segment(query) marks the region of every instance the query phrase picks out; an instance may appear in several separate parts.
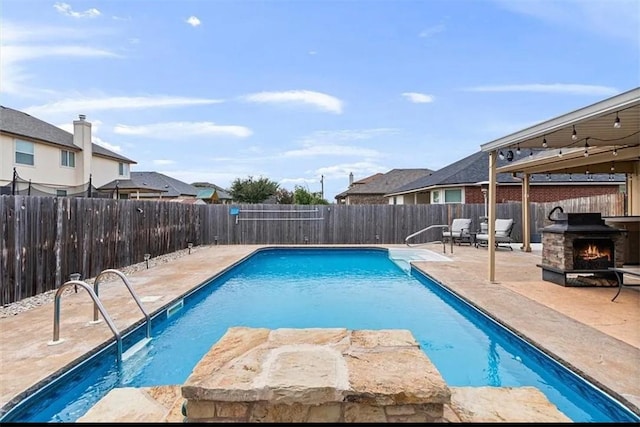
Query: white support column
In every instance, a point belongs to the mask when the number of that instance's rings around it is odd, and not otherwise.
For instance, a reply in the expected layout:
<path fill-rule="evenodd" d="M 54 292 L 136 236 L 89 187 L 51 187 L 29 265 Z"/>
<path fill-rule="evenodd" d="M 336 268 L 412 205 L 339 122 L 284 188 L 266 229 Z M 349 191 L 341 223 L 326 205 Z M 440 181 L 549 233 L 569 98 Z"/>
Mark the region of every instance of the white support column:
<path fill-rule="evenodd" d="M 489 204 L 488 227 L 488 263 L 488 278 L 490 282 L 495 282 L 495 231 L 496 209 L 496 200 L 497 170 L 496 162 L 497 153 L 495 150 L 490 152 L 489 157 Z"/>

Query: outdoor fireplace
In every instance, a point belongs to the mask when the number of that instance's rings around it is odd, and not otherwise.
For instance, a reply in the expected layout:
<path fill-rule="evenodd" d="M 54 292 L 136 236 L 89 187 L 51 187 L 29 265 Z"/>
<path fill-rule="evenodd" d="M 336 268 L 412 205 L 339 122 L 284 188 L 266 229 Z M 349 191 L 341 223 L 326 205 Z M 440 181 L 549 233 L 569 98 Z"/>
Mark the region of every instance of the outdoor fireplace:
<path fill-rule="evenodd" d="M 542 263 L 537 265 L 542 268 L 542 279 L 565 286 L 617 286 L 615 274 L 609 271 L 609 267 L 621 267 L 624 263 L 624 250 L 625 236 L 624 231 L 605 225 L 600 213 L 563 213 L 561 207 L 555 207 L 547 217 L 554 223 L 542 229 Z M 553 211 L 560 209 L 561 213 L 556 218 L 552 218 Z"/>

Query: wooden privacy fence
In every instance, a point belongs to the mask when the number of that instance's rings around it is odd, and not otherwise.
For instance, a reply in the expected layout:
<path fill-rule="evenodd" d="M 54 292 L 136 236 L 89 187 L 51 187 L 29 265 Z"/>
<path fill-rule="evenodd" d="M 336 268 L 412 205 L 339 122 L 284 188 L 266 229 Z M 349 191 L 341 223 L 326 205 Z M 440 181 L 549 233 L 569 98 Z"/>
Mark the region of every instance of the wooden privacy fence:
<path fill-rule="evenodd" d="M 70 274 L 78 272 L 83 279 L 93 277 L 106 268 L 120 268 L 143 261 L 145 253 L 155 257 L 187 248 L 188 243 L 195 245 L 230 244 L 403 244 L 406 236 L 434 224 L 450 224 L 453 218 L 472 218 L 474 228 L 479 228 L 479 218 L 484 215 L 484 204 L 421 205 L 325 205 L 311 206 L 289 205 L 196 205 L 157 201 L 11 196 L 0 196 L 0 301 L 2 305 L 57 288 L 68 279 Z M 605 215 L 623 215 L 623 195 L 615 195 L 549 204 L 532 204 L 532 236 L 543 225 L 548 212 L 556 205 L 562 205 L 565 212 L 601 212 Z M 513 235 L 514 241 L 521 241 L 521 203 L 497 204 L 497 217 L 515 219 Z M 435 229 L 418 236 L 416 243 L 440 240 L 441 230 Z"/>

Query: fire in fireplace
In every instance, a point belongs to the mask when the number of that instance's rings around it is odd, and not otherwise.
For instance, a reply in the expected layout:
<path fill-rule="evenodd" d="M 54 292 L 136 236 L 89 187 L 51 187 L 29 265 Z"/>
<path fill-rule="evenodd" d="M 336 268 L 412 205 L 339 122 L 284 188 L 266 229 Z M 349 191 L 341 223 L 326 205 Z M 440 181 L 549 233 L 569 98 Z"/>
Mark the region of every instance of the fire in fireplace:
<path fill-rule="evenodd" d="M 574 258 L 573 265 L 574 269 L 579 270 L 606 269 L 610 267 L 614 267 L 613 257 L 614 251 L 614 247 L 612 239 L 575 239 L 573 242 L 574 250 L 573 248 Z"/>
<path fill-rule="evenodd" d="M 615 275 L 607 269 L 611 267 L 621 267 L 624 262 L 624 246 L 625 236 L 622 230 L 605 225 L 600 213 L 564 213 L 558 206 L 549 213 L 548 218 L 552 223 L 542 229 L 542 259 L 540 264 L 543 280 L 566 286 L 584 286 L 586 274 L 594 278 L 594 282 L 612 282 L 611 287 L 616 284 Z M 562 213 L 555 218 L 550 216 L 556 209 L 560 209 Z M 580 280 L 575 280 L 576 274 Z"/>

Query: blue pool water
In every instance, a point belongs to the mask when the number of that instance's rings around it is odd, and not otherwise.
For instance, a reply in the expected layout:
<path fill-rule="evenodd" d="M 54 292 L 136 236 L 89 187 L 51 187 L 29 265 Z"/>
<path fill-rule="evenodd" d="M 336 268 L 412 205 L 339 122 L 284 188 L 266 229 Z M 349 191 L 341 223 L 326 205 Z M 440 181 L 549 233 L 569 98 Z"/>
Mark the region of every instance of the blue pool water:
<path fill-rule="evenodd" d="M 390 260 L 385 250 L 309 249 L 272 249 L 260 251 L 185 298 L 183 308 L 169 317 L 165 311 L 153 317 L 152 342 L 118 366 L 115 362 L 115 346 L 110 346 L 6 414 L 2 421 L 72 422 L 76 420 L 113 387 L 182 384 L 196 364 L 230 326 L 278 328 L 341 327 L 352 329 L 409 329 L 450 386 L 533 386 L 538 388 L 564 413 L 575 422 L 638 421 L 635 415 L 471 307 L 419 272 L 408 274 Z M 125 339 L 125 350 L 145 335 L 142 327 Z"/>

